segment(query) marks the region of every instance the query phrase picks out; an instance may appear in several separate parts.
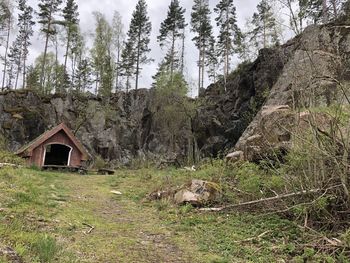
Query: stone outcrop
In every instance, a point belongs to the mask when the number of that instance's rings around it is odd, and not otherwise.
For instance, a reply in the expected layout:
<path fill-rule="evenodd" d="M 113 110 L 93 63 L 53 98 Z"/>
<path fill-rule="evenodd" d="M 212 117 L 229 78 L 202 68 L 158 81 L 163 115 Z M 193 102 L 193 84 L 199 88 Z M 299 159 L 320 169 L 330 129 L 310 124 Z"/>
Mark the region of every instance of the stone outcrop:
<path fill-rule="evenodd" d="M 167 132 L 161 130 L 152 106 L 154 94 L 152 90 L 131 91 L 128 95 L 122 92 L 115 94 L 107 100 L 91 95 L 64 95 L 39 96 L 30 91 L 11 91 L 0 93 L 0 137 L 5 137 L 9 149 L 13 151 L 63 120 L 83 143 L 92 156 L 99 155 L 108 161 L 125 164 L 136 158 L 172 159 L 179 158 L 184 159 L 196 149 L 200 151 L 202 157 L 225 156 L 227 152 L 232 152 L 236 149 L 245 152 L 247 148 L 260 145 L 262 138 L 277 136 L 266 141 L 275 141 L 287 148 L 288 135 L 274 126 L 270 119 L 288 124 L 289 107 L 299 106 L 303 107 L 327 105 L 340 96 L 342 92 L 337 86 L 337 81 L 350 80 L 350 27 L 343 21 L 323 26 L 310 26 L 300 35 L 278 47 L 261 50 L 257 59 L 251 63 L 242 64 L 228 78 L 226 84 L 222 81 L 211 85 L 201 93 L 199 100 L 201 105 L 187 127 L 181 128 L 174 143 Z"/>
<path fill-rule="evenodd" d="M 152 103 L 152 90 L 138 90 L 137 92 L 133 91 L 128 94 L 121 92 L 107 100 L 91 95 L 62 95 L 40 96 L 30 91 L 11 91 L 0 93 L 0 135 L 6 138 L 9 150 L 14 151 L 52 127 L 62 122 L 67 124 L 84 145 L 92 156 L 100 156 L 105 160 L 128 165 L 133 159 L 160 156 L 165 159 L 166 156 L 182 154 L 182 149 L 178 145 L 186 145 L 186 143 L 179 140 L 175 148 L 176 154 L 173 153 L 174 146 L 170 144 L 166 134 L 161 134 L 153 117 L 150 104 Z"/>
<path fill-rule="evenodd" d="M 309 26 L 302 35 L 298 37 L 298 47 L 284 67 L 283 72 L 273 86 L 262 108 L 254 118 L 231 151 L 243 151 L 245 160 L 254 161 L 268 157 L 273 154 L 287 152 L 291 146 L 291 138 L 297 131 L 310 129 L 310 122 L 323 130 L 330 126 L 330 120 L 328 115 L 319 113 L 311 116 L 309 111 L 299 112 L 292 111 L 292 107 L 305 108 L 312 107 L 327 106 L 345 96 L 344 90 L 338 83 L 350 83 L 349 65 L 350 53 L 350 26 L 334 24 L 323 26 Z"/>

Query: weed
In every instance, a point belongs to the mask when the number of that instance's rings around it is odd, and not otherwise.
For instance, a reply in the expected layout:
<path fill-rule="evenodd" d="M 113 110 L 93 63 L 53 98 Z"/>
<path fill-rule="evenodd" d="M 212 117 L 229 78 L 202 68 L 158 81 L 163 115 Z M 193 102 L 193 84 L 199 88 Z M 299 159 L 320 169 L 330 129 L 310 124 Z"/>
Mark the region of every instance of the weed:
<path fill-rule="evenodd" d="M 36 241 L 32 244 L 32 248 L 35 254 L 37 254 L 40 260 L 40 262 L 44 263 L 48 263 L 53 261 L 55 257 L 59 250 L 59 246 L 57 245 L 56 240 L 52 237 L 48 235 L 41 236 L 41 235 L 37 237 Z"/>

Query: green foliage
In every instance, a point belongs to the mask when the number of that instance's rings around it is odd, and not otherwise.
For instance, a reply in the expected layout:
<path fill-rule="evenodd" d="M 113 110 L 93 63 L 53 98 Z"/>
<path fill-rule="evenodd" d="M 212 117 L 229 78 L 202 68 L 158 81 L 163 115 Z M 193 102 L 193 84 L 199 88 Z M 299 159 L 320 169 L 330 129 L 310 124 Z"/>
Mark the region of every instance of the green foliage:
<path fill-rule="evenodd" d="M 138 0 L 137 4 L 132 16 L 129 29 L 127 34 L 128 38 L 126 42 L 125 47 L 122 54 L 122 59 L 121 66 L 122 74 L 127 77 L 127 90 L 129 87 L 129 80 L 134 72 L 136 80 L 135 89 L 138 89 L 138 82 L 141 71 L 141 65 L 146 64 L 152 61 L 152 59 L 149 59 L 147 55 L 150 51 L 149 45 L 150 41 L 150 37 L 152 25 L 148 16 L 147 11 L 147 5 L 145 0 Z"/>
<path fill-rule="evenodd" d="M 91 51 L 92 60 L 96 75 L 96 80 L 95 80 L 98 84 L 98 90 L 96 90 L 97 94 L 107 97 L 111 94 L 113 88 L 114 74 L 114 62 L 113 58 L 112 47 L 113 35 L 112 28 L 108 22 L 103 14 L 99 12 L 94 12 L 94 16 L 96 21 L 95 36 L 94 40 L 93 47 Z"/>
<path fill-rule="evenodd" d="M 94 168 L 98 170 L 99 169 L 106 168 L 107 164 L 105 160 L 100 156 L 99 155 L 97 156 L 96 157 L 94 161 Z"/>
<path fill-rule="evenodd" d="M 5 151 L 1 151 L 0 149 L 0 163 L 9 163 L 13 164 L 22 165 L 25 163 L 24 160 L 16 155 L 13 154 Z"/>
<path fill-rule="evenodd" d="M 277 26 L 276 15 L 274 14 L 273 7 L 267 0 L 261 0 L 257 6 L 257 12 L 254 13 L 252 19 L 252 23 L 254 27 L 251 33 L 251 39 L 255 44 L 256 48 L 264 48 L 268 47 L 272 45 L 279 45 L 279 38 Z"/>
<path fill-rule="evenodd" d="M 169 50 L 166 55 L 163 64 L 167 65 L 167 69 L 171 75 L 170 77 L 172 80 L 174 71 L 181 71 L 181 63 L 179 63 L 180 59 L 178 56 L 178 53 L 176 49 L 176 41 L 184 37 L 184 30 L 186 26 L 184 14 L 186 10 L 180 6 L 179 0 L 175 0 L 171 1 L 167 15 L 167 18 L 161 23 L 160 28 L 159 35 L 157 38 L 160 45 L 162 47 L 168 43 L 169 43 Z"/>
<path fill-rule="evenodd" d="M 56 240 L 52 237 L 48 235 L 44 235 L 42 236 L 38 236 L 37 240 L 32 244 L 32 248 L 35 254 L 36 253 L 37 254 L 40 260 L 40 262 L 45 263 L 49 263 L 53 261 L 56 255 L 59 250 L 59 246 L 57 245 Z"/>
<path fill-rule="evenodd" d="M 184 79 L 182 74 L 176 72 L 171 79 L 171 74 L 164 72 L 157 78 L 155 85 L 155 92 L 154 101 L 152 104 L 152 109 L 156 117 L 157 123 L 161 131 L 166 135 L 170 136 L 171 145 L 173 145 L 179 137 L 183 134 L 182 132 L 183 128 L 189 126 L 190 119 L 194 113 L 195 106 L 186 96 L 188 88 L 187 84 Z"/>
<path fill-rule="evenodd" d="M 235 52 L 237 48 L 236 46 L 241 42 L 242 34 L 237 24 L 236 8 L 234 5 L 233 0 L 221 0 L 216 6 L 214 10 L 217 14 L 217 17 L 215 19 L 220 30 L 218 37 L 217 46 L 217 55 L 219 55 L 221 59 L 221 63 L 224 63 L 224 72 L 226 78 L 230 70 L 230 65 L 231 57 Z"/>

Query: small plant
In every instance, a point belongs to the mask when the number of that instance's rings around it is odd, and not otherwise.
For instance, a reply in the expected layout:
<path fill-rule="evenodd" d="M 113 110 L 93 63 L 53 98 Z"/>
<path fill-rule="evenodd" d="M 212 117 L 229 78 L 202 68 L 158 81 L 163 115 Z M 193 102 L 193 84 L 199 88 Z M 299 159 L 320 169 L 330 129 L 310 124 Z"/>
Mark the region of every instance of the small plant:
<path fill-rule="evenodd" d="M 55 239 L 53 237 L 46 235 L 42 236 L 38 236 L 32 247 L 32 248 L 39 258 L 41 263 L 47 263 L 52 262 L 55 257 L 55 256 L 59 250 L 59 248 L 57 244 Z"/>
<path fill-rule="evenodd" d="M 0 151 L 0 163 L 9 163 L 19 165 L 24 165 L 24 163 L 25 163 L 23 159 L 11 153 L 4 151 Z"/>
<path fill-rule="evenodd" d="M 98 170 L 99 169 L 106 168 L 107 163 L 106 162 L 101 156 L 97 156 L 95 159 L 94 164 L 94 168 Z"/>

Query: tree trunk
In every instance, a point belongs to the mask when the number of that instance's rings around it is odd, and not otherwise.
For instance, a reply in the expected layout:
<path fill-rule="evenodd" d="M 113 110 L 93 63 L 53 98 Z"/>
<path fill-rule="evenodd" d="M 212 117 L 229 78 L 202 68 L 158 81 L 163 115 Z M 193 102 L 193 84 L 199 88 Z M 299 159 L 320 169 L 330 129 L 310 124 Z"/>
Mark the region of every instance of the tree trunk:
<path fill-rule="evenodd" d="M 185 73 L 184 72 L 184 64 L 185 48 L 185 28 L 183 29 L 182 42 L 181 58 L 181 74 Z"/>
<path fill-rule="evenodd" d="M 198 68 L 199 71 L 198 74 L 199 72 L 198 76 L 199 74 L 198 79 L 198 97 L 199 97 L 201 86 L 201 60 L 202 54 L 201 47 L 199 47 L 199 53 Z"/>
<path fill-rule="evenodd" d="M 175 33 L 173 30 L 172 34 L 172 38 L 171 53 L 170 70 L 170 81 L 171 85 L 173 83 L 173 79 L 174 65 L 174 59 L 175 53 L 174 55 L 175 47 Z"/>
<path fill-rule="evenodd" d="M 334 14 L 334 18 L 337 18 L 338 17 L 338 13 L 336 0 L 331 0 Z"/>
<path fill-rule="evenodd" d="M 51 28 L 51 18 L 48 22 L 46 37 L 44 50 L 43 57 L 42 65 L 41 69 L 40 80 L 40 85 L 43 89 L 45 80 L 44 74 L 46 63 L 47 50 L 48 48 L 49 35 L 48 31 L 49 32 Z"/>
<path fill-rule="evenodd" d="M 18 81 L 21 69 L 20 70 L 20 65 L 19 63 L 17 66 L 16 78 L 15 81 L 15 90 L 17 90 L 18 85 Z M 20 59 L 19 58 L 19 62 L 20 64 Z"/>
<path fill-rule="evenodd" d="M 138 35 L 137 52 L 136 70 L 135 76 L 136 74 L 135 89 L 137 92 L 138 88 L 139 75 L 140 59 L 140 49 L 141 33 L 139 29 Z"/>
<path fill-rule="evenodd" d="M 10 31 L 12 18 L 10 14 L 10 16 L 8 20 L 8 30 L 7 34 L 5 50 L 4 59 L 3 77 L 2 82 L 2 91 L 4 90 L 5 86 L 5 81 L 7 66 L 7 58 L 9 45 L 10 37 Z"/>
<path fill-rule="evenodd" d="M 322 0 L 322 10 L 323 18 L 323 22 L 326 23 L 328 22 L 328 15 L 327 0 Z"/>
<path fill-rule="evenodd" d="M 116 85 L 115 87 L 117 93 L 119 80 L 120 69 L 119 71 L 120 57 L 121 49 L 120 36 L 118 36 L 118 41 L 116 42 L 118 42 L 117 46 L 118 46 L 117 56 L 116 71 Z"/>
<path fill-rule="evenodd" d="M 24 53 L 23 60 L 23 69 L 22 74 L 23 72 L 22 76 L 23 80 L 22 81 L 22 88 L 25 89 L 26 81 L 26 66 L 27 54 L 26 56 L 27 48 L 27 41 L 25 41 L 23 49 Z"/>
<path fill-rule="evenodd" d="M 71 35 L 71 31 L 68 27 L 67 34 L 67 39 L 66 48 L 65 55 L 64 66 L 64 70 L 66 73 L 68 55 L 70 42 Z"/>
<path fill-rule="evenodd" d="M 203 47 L 202 54 L 202 67 L 201 82 L 201 88 L 204 88 L 204 81 L 205 65 L 205 47 Z"/>

